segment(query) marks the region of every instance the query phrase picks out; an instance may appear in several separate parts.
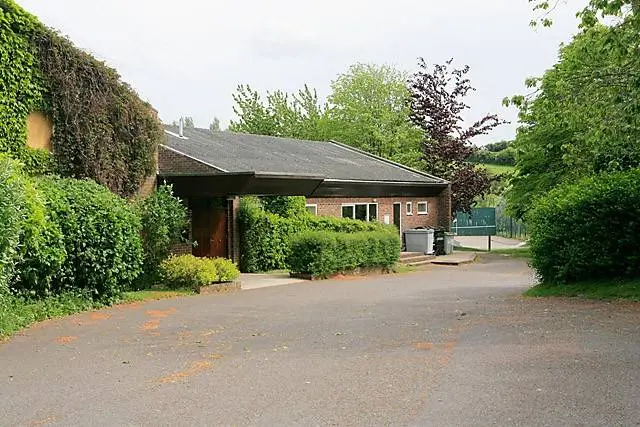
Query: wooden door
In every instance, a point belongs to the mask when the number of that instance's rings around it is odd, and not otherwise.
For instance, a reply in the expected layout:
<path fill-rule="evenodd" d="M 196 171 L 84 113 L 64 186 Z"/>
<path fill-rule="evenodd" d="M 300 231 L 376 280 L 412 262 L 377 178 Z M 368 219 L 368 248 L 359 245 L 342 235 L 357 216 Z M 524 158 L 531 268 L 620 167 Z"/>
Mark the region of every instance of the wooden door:
<path fill-rule="evenodd" d="M 203 257 L 227 257 L 227 223 L 226 210 L 223 205 L 202 202 L 192 204 L 192 237 L 197 243 L 192 252 L 194 256 Z"/>

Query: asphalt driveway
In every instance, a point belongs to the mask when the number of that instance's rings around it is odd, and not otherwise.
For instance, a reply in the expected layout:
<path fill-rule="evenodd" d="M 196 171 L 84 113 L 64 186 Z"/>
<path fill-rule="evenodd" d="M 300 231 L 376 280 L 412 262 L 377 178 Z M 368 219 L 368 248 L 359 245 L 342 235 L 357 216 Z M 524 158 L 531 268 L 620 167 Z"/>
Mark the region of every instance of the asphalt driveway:
<path fill-rule="evenodd" d="M 0 346 L 0 425 L 121 426 L 299 425 L 542 426 L 627 426 L 640 425 L 640 304 L 589 302 L 574 300 L 525 300 L 518 296 L 533 280 L 524 262 L 490 254 L 477 263 L 458 267 L 436 267 L 410 274 L 354 280 L 314 282 L 250 290 L 228 295 L 198 296 L 118 307 L 39 324 Z"/>

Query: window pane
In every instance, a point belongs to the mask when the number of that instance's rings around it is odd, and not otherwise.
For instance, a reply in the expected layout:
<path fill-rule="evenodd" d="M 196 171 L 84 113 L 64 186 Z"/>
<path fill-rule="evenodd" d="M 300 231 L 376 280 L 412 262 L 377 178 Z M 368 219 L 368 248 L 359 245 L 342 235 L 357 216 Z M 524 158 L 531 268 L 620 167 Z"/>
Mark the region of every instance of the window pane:
<path fill-rule="evenodd" d="M 306 205 L 306 207 L 307 211 L 313 215 L 317 215 L 317 206 L 315 205 Z"/>
<path fill-rule="evenodd" d="M 412 212 L 412 203 L 410 202 L 409 201 L 406 205 L 406 212 L 407 214 L 411 214 Z"/>
<path fill-rule="evenodd" d="M 427 202 L 421 202 L 417 204 L 418 213 L 427 213 L 428 211 L 428 207 Z"/>
<path fill-rule="evenodd" d="M 369 204 L 369 221 L 377 221 L 378 217 L 377 216 L 377 205 L 375 204 Z"/>
<path fill-rule="evenodd" d="M 367 205 L 365 204 L 360 204 L 355 206 L 355 219 L 365 221 L 367 221 Z"/>
<path fill-rule="evenodd" d="M 354 217 L 354 207 L 352 206 L 343 206 L 342 209 L 342 217 L 345 218 L 349 218 L 353 219 Z"/>

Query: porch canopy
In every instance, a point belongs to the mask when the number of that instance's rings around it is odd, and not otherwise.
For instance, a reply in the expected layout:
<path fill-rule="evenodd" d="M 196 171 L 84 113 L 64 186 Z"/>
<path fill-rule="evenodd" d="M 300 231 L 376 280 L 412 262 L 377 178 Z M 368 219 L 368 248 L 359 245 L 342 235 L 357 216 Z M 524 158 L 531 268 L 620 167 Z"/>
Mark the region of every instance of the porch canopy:
<path fill-rule="evenodd" d="M 404 197 L 437 196 L 450 185 L 447 181 L 333 141 L 310 141 L 226 132 L 214 132 L 203 129 L 185 128 L 181 136 L 177 127 L 168 126 L 165 131 L 167 142 L 159 147 L 159 182 L 172 184 L 176 193 L 182 197 L 219 197 L 249 195 L 279 195 L 317 197 Z"/>

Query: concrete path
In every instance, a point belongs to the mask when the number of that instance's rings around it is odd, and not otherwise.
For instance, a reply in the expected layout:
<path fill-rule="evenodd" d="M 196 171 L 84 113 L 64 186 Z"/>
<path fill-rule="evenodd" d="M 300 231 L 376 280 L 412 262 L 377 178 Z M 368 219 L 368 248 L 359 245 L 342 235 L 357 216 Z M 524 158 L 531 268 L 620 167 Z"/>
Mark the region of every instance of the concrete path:
<path fill-rule="evenodd" d="M 488 250 L 488 236 L 455 236 L 455 242 L 459 243 L 460 246 L 482 250 Z M 506 238 L 499 236 L 491 236 L 492 245 L 492 249 L 510 249 L 520 247 L 524 245 L 524 242 L 519 240 Z"/>
<path fill-rule="evenodd" d="M 443 265 L 458 266 L 458 265 L 471 263 L 475 261 L 478 255 L 474 252 L 458 251 L 451 254 L 436 257 L 429 261 L 433 264 L 439 265 Z"/>
<path fill-rule="evenodd" d="M 108 309 L 39 324 L 0 346 L 0 426 L 196 426 L 229 425 L 289 426 L 293 425 L 530 426 L 634 426 L 640 417 L 640 304 L 588 302 L 577 300 L 527 300 L 518 296 L 532 281 L 532 274 L 522 261 L 487 254 L 474 263 L 455 268 L 432 266 L 427 270 L 410 274 L 267 288 L 214 296 L 195 296 Z"/>
<path fill-rule="evenodd" d="M 240 278 L 242 290 L 256 289 L 268 287 L 279 286 L 304 282 L 305 280 L 293 278 L 290 277 L 288 273 L 260 274 L 253 274 L 243 273 Z"/>

